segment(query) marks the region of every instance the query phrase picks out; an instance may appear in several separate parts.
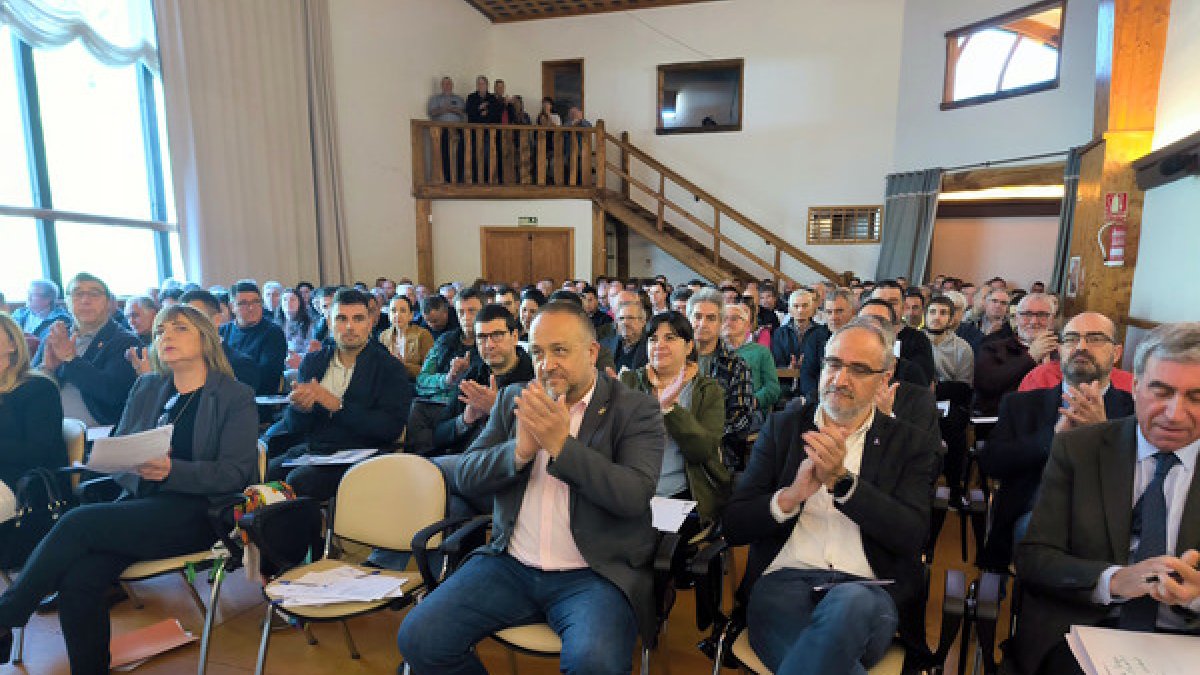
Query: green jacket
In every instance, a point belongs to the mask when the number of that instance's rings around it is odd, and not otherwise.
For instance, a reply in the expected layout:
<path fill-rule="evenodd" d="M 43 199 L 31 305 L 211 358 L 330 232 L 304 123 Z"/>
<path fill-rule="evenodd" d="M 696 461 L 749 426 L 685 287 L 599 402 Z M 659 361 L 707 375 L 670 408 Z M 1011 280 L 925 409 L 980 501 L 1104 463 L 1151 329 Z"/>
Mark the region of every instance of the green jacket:
<path fill-rule="evenodd" d="M 762 412 L 764 417 L 770 412 L 781 396 L 781 389 L 778 378 L 774 358 L 769 349 L 753 341 L 748 341 L 734 351 L 746 362 L 750 370 L 755 390 L 754 395 Z"/>
<path fill-rule="evenodd" d="M 715 519 L 720 513 L 731 492 L 732 478 L 721 459 L 720 445 L 724 430 L 725 414 L 725 393 L 715 379 L 698 374 L 695 378 L 690 406 L 686 408 L 678 405 L 663 418 L 667 432 L 678 444 L 685 460 L 685 472 L 690 493 L 697 504 L 697 513 L 706 520 Z M 644 368 L 621 373 L 620 381 L 633 389 L 655 395 Z"/>

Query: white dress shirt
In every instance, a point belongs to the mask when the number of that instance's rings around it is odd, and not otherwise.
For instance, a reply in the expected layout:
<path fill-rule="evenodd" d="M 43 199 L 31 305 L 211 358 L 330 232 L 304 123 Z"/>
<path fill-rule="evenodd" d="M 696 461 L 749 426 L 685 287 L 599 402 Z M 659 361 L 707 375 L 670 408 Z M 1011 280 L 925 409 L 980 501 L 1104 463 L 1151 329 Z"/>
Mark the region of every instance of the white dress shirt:
<path fill-rule="evenodd" d="M 325 373 L 320 381 L 321 386 L 326 389 L 340 401 L 348 388 L 354 371 L 354 366 L 346 367 L 341 362 L 339 352 L 335 350 L 330 360 Z"/>
<path fill-rule="evenodd" d="M 780 489 L 769 502 L 772 515 L 780 524 L 800 513 L 791 534 L 779 553 L 766 570 L 764 575 L 783 568 L 835 570 L 866 578 L 875 578 L 875 574 L 866 558 L 859 526 L 836 507 L 835 499 L 826 487 L 822 486 L 802 504 L 790 512 L 784 512 L 779 505 Z M 846 455 L 843 464 L 848 471 L 858 474 L 861 464 L 866 434 L 874 418 L 873 409 L 862 425 L 846 438 Z M 818 406 L 814 419 L 819 431 L 828 424 L 823 412 Z M 852 496 L 852 492 L 837 501 L 844 502 Z"/>
<path fill-rule="evenodd" d="M 1176 549 L 1179 529 L 1188 494 L 1195 472 L 1200 446 L 1200 439 L 1174 452 L 1181 462 L 1171 468 L 1166 477 L 1163 486 L 1167 507 L 1167 554 L 1179 556 L 1182 552 Z M 1131 507 L 1136 504 L 1154 477 L 1157 462 L 1154 456 L 1159 450 L 1146 439 L 1139 424 L 1137 430 L 1137 459 L 1134 475 Z M 1109 566 L 1101 575 L 1091 597 L 1094 602 L 1104 605 L 1123 602 L 1123 598 L 1113 598 L 1110 591 L 1111 578 L 1122 566 Z M 1159 627 L 1175 629 L 1185 628 L 1185 620 L 1164 604 L 1160 609 L 1157 621 Z M 1191 611 L 1200 613 L 1200 597 L 1188 606 Z M 1129 548 L 1131 555 L 1138 545 L 1137 537 L 1131 537 Z"/>

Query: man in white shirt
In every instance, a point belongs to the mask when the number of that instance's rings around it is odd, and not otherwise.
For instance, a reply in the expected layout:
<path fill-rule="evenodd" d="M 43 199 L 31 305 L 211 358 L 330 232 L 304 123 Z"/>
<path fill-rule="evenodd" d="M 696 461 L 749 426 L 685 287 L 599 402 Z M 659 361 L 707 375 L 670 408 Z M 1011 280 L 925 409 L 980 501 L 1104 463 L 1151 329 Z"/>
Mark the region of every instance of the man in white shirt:
<path fill-rule="evenodd" d="M 928 433 L 876 411 L 874 400 L 891 378 L 894 359 L 890 337 L 874 321 L 855 319 L 835 332 L 825 351 L 818 398 L 799 410 L 773 414 L 761 433 L 723 518 L 730 545 L 751 544 L 747 572 L 740 593 L 749 597 L 747 616 L 750 643 L 758 655 L 777 675 L 862 672 L 880 660 L 898 630 L 915 645 L 923 643 L 923 576 L 919 557 L 929 524 L 931 490 L 939 457 L 937 441 Z"/>

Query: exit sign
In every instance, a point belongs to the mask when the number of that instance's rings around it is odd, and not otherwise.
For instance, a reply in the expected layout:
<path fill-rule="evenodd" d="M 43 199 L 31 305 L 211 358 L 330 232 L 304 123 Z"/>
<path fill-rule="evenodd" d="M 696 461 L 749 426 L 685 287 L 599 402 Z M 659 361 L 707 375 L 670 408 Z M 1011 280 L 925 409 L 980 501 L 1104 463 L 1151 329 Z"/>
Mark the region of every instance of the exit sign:
<path fill-rule="evenodd" d="M 538 218 L 536 217 L 524 216 L 526 217 L 518 217 L 518 226 L 536 226 L 538 223 Z"/>

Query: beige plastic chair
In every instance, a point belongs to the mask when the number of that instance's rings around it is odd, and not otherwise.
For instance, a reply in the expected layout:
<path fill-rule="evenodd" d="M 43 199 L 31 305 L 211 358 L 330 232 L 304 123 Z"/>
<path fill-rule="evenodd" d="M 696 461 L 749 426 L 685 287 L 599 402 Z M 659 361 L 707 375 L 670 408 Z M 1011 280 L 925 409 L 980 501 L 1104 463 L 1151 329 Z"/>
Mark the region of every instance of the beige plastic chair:
<path fill-rule="evenodd" d="M 263 591 L 268 601 L 256 668 L 257 675 L 264 672 L 271 632 L 271 616 L 277 611 L 304 622 L 309 644 L 317 644 L 306 624 L 317 622 L 339 622 L 352 659 L 360 657 L 346 622 L 347 619 L 412 602 L 424 586 L 417 571 L 397 572 L 362 567 L 364 571 L 406 579 L 402 598 L 305 607 L 285 607 L 277 604 L 281 583 L 311 573 L 350 563 L 338 559 L 340 546 L 347 544 L 410 553 L 414 536 L 432 526 L 440 526 L 445 516 L 447 498 L 444 480 L 440 470 L 426 458 L 407 454 L 388 454 L 365 461 L 353 467 L 343 476 L 331 506 L 331 524 L 326 543 L 325 559 L 293 569 L 266 586 Z M 431 548 L 438 545 L 440 536 L 435 534 L 428 544 Z"/>
<path fill-rule="evenodd" d="M 732 646 L 732 653 L 742 665 L 743 669 L 757 675 L 773 675 L 772 671 L 763 664 L 751 646 L 748 635 L 749 630 L 743 630 Z M 880 662 L 868 670 L 868 675 L 901 675 L 904 666 L 905 652 L 901 646 L 893 644 L 889 648 Z"/>

